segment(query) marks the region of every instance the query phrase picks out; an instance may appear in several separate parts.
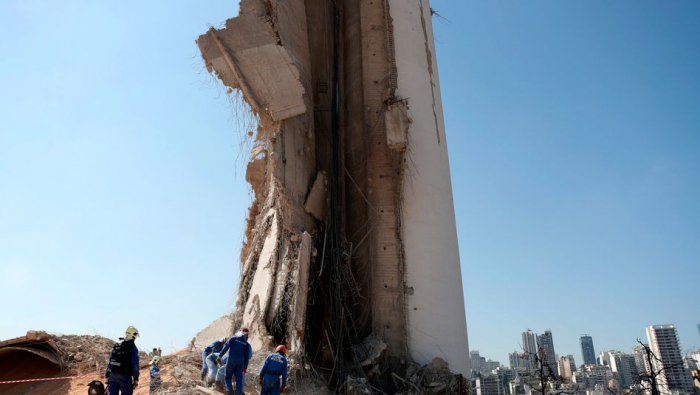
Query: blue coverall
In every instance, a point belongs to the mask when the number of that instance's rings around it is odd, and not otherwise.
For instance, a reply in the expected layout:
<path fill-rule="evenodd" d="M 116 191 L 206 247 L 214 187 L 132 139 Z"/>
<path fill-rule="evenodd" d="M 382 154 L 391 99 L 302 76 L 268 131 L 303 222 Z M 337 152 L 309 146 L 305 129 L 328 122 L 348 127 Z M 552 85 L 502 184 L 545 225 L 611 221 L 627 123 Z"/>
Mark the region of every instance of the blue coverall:
<path fill-rule="evenodd" d="M 244 378 L 243 371 L 247 369 L 249 360 L 252 356 L 252 348 L 244 336 L 234 336 L 227 341 L 219 355 L 224 355 L 228 352 L 229 357 L 226 366 L 225 382 L 227 390 L 233 392 L 232 377 L 235 375 L 236 384 L 235 395 L 244 395 Z"/>
<path fill-rule="evenodd" d="M 287 380 L 287 369 L 288 365 L 285 356 L 280 353 L 272 353 L 265 360 L 259 375 L 262 379 L 262 387 L 260 395 L 280 395 L 280 376 L 282 376 L 282 386 L 286 386 Z"/>
<path fill-rule="evenodd" d="M 134 344 L 131 357 L 131 375 L 114 371 L 112 371 L 112 366 L 108 364 L 105 377 L 109 382 L 108 390 L 110 395 L 133 395 L 133 382 L 138 381 L 139 377 L 139 361 L 138 350 Z M 132 342 L 135 340 L 125 340 L 124 342 L 130 341 Z M 110 361 L 112 360 L 112 356 L 110 354 Z"/>
<path fill-rule="evenodd" d="M 154 394 L 155 390 L 161 386 L 162 382 L 160 375 L 160 369 L 155 363 L 151 365 L 150 370 L 150 379 L 149 394 Z"/>
<path fill-rule="evenodd" d="M 207 372 L 207 365 L 206 360 L 208 355 L 215 352 L 217 353 L 221 351 L 223 347 L 223 345 L 221 341 L 217 340 L 210 345 L 205 348 L 202 354 L 202 358 L 203 360 L 201 374 L 203 376 L 208 373 Z"/>
<path fill-rule="evenodd" d="M 223 383 L 224 382 L 226 366 L 228 359 L 228 355 L 223 357 L 221 366 L 218 366 L 217 359 L 221 354 L 218 353 L 211 353 L 207 358 L 207 362 L 208 374 L 207 378 L 208 382 L 214 383 L 219 382 Z"/>

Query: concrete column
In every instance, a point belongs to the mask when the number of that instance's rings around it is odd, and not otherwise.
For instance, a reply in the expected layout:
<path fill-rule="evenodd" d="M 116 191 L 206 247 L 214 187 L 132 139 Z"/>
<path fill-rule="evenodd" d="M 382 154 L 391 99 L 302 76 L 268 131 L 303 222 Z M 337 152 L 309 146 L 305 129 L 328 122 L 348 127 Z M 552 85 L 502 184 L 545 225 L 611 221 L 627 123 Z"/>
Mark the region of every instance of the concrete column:
<path fill-rule="evenodd" d="M 406 271 L 406 299 L 408 343 L 414 360 L 420 363 L 426 363 L 436 356 L 447 360 L 452 371 L 469 376 L 469 353 L 455 215 L 445 132 L 429 1 L 425 0 L 388 0 L 392 24 L 398 87 L 397 96 L 408 101 L 409 113 L 413 120 L 408 135 L 407 167 L 402 190 L 403 236 Z"/>

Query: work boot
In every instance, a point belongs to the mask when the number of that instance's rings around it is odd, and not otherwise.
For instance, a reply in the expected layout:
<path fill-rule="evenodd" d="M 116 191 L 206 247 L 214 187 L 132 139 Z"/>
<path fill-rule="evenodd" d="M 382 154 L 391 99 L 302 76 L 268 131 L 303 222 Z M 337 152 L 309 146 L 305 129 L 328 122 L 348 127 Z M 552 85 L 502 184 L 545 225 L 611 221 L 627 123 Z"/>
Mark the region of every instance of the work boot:
<path fill-rule="evenodd" d="M 233 391 L 227 389 L 225 395 L 234 395 L 233 392 Z"/>

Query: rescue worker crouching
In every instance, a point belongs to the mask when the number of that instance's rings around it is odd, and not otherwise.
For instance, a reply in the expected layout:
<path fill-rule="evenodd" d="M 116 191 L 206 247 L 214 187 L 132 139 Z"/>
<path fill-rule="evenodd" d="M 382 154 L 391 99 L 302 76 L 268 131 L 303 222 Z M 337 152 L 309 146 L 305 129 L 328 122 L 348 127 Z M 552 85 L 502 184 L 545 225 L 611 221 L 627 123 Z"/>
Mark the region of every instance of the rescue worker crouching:
<path fill-rule="evenodd" d="M 150 372 L 150 379 L 149 394 L 155 394 L 156 390 L 161 387 L 162 383 L 162 378 L 161 380 L 160 373 L 161 369 L 159 365 L 162 359 L 160 355 L 155 355 L 150 363 L 151 366 L 149 370 Z"/>
<path fill-rule="evenodd" d="M 228 359 L 226 366 L 225 382 L 227 395 L 244 395 L 244 375 L 247 369 L 249 361 L 252 356 L 252 349 L 250 345 L 247 341 L 248 337 L 248 328 L 243 326 L 239 332 L 228 340 L 221 351 L 217 362 L 222 365 L 222 358 L 228 351 Z M 233 375 L 235 377 L 236 385 L 235 390 L 235 394 L 233 389 L 232 380 Z"/>
<path fill-rule="evenodd" d="M 287 351 L 286 347 L 283 345 L 279 345 L 275 350 L 275 352 L 270 354 L 265 360 L 259 374 L 259 381 L 262 387 L 261 390 L 260 395 L 277 395 L 286 391 L 288 363 L 285 356 Z M 282 377 L 281 386 L 280 385 L 280 376 Z"/>
<path fill-rule="evenodd" d="M 105 374 L 109 395 L 133 395 L 133 389 L 138 386 L 139 374 L 139 361 L 138 350 L 135 344 L 135 338 L 139 337 L 138 330 L 133 326 L 129 326 L 125 331 L 125 336 L 119 339 L 119 343 L 115 344 L 111 352 Z"/>
<path fill-rule="evenodd" d="M 227 337 L 222 340 L 216 340 L 210 345 L 205 348 L 202 354 L 202 361 L 203 359 L 202 365 L 201 376 L 201 380 L 204 381 L 208 371 L 207 362 L 207 358 L 210 354 L 215 353 L 219 353 L 222 349 L 224 344 L 227 340 Z"/>

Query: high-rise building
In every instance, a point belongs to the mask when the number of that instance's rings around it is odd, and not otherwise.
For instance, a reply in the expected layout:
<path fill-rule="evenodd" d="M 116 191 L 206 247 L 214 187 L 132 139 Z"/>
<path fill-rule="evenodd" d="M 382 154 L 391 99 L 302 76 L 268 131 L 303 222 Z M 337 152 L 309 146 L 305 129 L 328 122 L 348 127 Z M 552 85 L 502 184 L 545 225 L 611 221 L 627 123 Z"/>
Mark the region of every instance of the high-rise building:
<path fill-rule="evenodd" d="M 635 362 L 636 367 L 639 374 L 647 373 L 650 371 L 647 359 L 645 348 L 643 344 L 639 344 L 634 347 L 632 351 L 632 355 L 634 356 Z"/>
<path fill-rule="evenodd" d="M 594 349 L 593 340 L 591 336 L 587 334 L 585 334 L 580 337 L 580 343 L 581 351 L 583 359 L 583 365 L 595 365 L 596 363 L 595 351 Z"/>
<path fill-rule="evenodd" d="M 514 370 L 518 369 L 522 367 L 522 362 L 521 355 L 518 351 L 514 351 L 514 352 L 508 354 L 509 360 L 509 364 L 510 368 Z"/>
<path fill-rule="evenodd" d="M 535 367 L 535 357 L 537 354 L 537 346 L 536 335 L 533 331 L 528 329 L 527 331 L 522 333 L 522 344 L 524 357 L 522 358 L 525 360 L 523 364 L 525 368 L 532 371 Z"/>
<path fill-rule="evenodd" d="M 670 392 L 674 390 L 689 393 L 693 393 L 693 385 L 691 376 L 684 366 L 681 352 L 681 348 L 676 329 L 674 325 L 670 324 L 666 325 L 657 325 L 646 327 L 647 336 L 651 350 L 657 358 L 652 361 L 652 369 L 656 372 L 663 371 L 664 374 L 657 375 L 660 392 Z"/>
<path fill-rule="evenodd" d="M 610 366 L 613 372 L 616 373 L 621 389 L 627 389 L 637 381 L 639 377 L 639 372 L 637 368 L 634 355 L 615 352 L 611 355 L 610 362 Z"/>
<path fill-rule="evenodd" d="M 549 371 L 547 373 L 557 377 L 558 373 L 558 369 L 557 367 L 558 363 L 555 352 L 554 347 L 552 332 L 550 330 L 546 330 L 542 335 L 537 336 L 538 351 L 540 351 L 539 355 L 543 362 L 543 368 L 545 365 L 549 367 Z"/>

